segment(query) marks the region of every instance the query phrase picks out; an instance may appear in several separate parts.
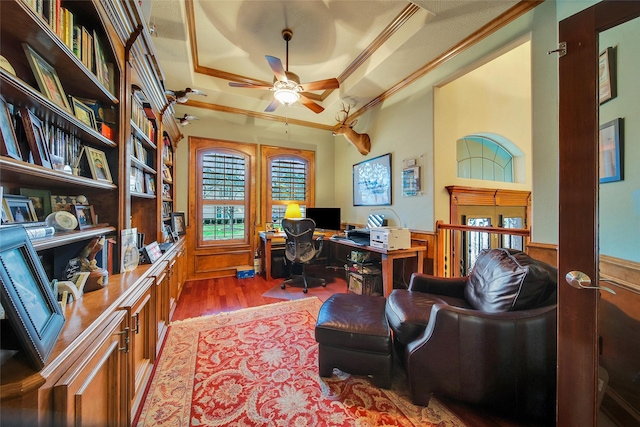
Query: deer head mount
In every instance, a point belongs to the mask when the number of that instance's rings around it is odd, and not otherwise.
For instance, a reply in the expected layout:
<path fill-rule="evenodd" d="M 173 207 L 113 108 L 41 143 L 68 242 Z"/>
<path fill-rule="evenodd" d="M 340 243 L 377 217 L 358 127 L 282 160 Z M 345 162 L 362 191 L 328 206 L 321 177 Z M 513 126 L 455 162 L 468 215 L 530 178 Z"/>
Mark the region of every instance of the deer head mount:
<path fill-rule="evenodd" d="M 369 134 L 360 134 L 354 131 L 353 128 L 357 123 L 357 119 L 348 124 L 347 123 L 348 118 L 351 106 L 345 107 L 343 102 L 342 107 L 335 119 L 339 122 L 334 128 L 333 135 L 344 135 L 348 141 L 354 145 L 363 156 L 369 153 L 371 146 Z"/>

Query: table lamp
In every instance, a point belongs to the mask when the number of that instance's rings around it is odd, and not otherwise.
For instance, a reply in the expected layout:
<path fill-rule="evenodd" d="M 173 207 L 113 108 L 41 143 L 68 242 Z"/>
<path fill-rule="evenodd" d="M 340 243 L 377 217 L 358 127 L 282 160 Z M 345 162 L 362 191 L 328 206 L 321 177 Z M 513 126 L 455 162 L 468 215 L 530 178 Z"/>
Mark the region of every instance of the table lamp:
<path fill-rule="evenodd" d="M 290 219 L 291 218 L 302 218 L 302 216 L 299 204 L 295 203 L 291 203 L 287 205 L 285 213 L 284 218 Z"/>

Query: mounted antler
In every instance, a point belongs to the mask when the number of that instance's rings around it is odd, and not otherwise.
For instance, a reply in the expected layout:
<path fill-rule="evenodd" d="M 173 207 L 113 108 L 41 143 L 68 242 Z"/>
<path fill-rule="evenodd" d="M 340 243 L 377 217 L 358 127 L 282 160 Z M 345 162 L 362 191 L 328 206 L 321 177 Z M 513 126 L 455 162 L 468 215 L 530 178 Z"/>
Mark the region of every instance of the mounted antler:
<path fill-rule="evenodd" d="M 342 103 L 342 109 L 337 113 L 336 120 L 339 122 L 335 127 L 333 131 L 333 135 L 344 135 L 350 143 L 351 142 L 363 156 L 370 152 L 371 143 L 368 134 L 360 134 L 351 129 L 357 124 L 357 119 L 348 124 L 347 123 L 348 118 L 351 106 L 345 107 L 344 103 Z M 341 118 L 339 113 L 344 113 L 344 116 Z"/>

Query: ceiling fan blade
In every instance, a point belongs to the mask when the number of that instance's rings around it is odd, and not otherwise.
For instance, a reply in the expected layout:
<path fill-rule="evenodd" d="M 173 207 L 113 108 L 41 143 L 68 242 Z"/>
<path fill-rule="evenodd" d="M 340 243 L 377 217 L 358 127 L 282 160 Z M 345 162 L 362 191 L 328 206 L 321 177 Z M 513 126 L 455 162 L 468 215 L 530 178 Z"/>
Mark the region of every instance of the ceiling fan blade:
<path fill-rule="evenodd" d="M 280 59 L 272 56 L 266 55 L 267 62 L 268 62 L 276 78 L 280 81 L 287 82 L 288 80 L 286 75 L 285 70 Z"/>
<path fill-rule="evenodd" d="M 264 111 L 267 112 L 272 112 L 276 110 L 276 109 L 280 104 L 280 102 L 276 99 L 274 98 Z"/>
<path fill-rule="evenodd" d="M 229 86 L 233 87 L 244 88 L 250 88 L 259 89 L 270 90 L 274 87 L 272 85 L 266 86 L 268 85 L 262 85 L 249 83 L 235 82 L 229 82 Z"/>
<path fill-rule="evenodd" d="M 300 97 L 299 101 L 305 106 L 316 113 L 316 114 L 320 113 L 325 110 L 324 109 L 324 108 L 312 100 L 301 94 Z"/>
<path fill-rule="evenodd" d="M 339 82 L 335 77 L 330 79 L 322 80 L 308 83 L 304 83 L 300 85 L 303 91 L 325 90 L 326 89 L 335 89 L 339 88 Z"/>

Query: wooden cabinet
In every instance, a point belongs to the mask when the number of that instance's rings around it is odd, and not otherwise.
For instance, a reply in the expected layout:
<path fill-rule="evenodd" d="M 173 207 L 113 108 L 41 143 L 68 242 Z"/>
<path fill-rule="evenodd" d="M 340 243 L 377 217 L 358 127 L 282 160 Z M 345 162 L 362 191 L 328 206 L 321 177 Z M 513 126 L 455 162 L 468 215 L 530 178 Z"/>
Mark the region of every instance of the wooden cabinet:
<path fill-rule="evenodd" d="M 131 425 L 126 403 L 127 391 L 126 386 L 127 354 L 130 350 L 130 335 L 124 312 L 120 311 L 112 314 L 104 323 L 104 328 L 86 348 L 78 349 L 79 353 L 75 362 L 54 386 L 54 426 L 118 426 Z"/>
<path fill-rule="evenodd" d="M 130 359 L 128 364 L 129 368 L 127 376 L 130 413 L 132 419 L 141 404 L 145 388 L 151 376 L 156 358 L 156 346 L 155 301 L 154 286 L 155 280 L 151 277 L 144 279 L 136 291 L 120 306 L 127 312 L 127 325 L 130 333 L 129 354 Z"/>
<path fill-rule="evenodd" d="M 160 269 L 158 269 L 158 273 L 155 278 L 156 314 L 155 318 L 156 322 L 157 343 L 156 348 L 156 354 L 159 353 L 167 331 L 169 322 L 170 306 L 170 278 L 167 261 L 165 261 Z"/>

